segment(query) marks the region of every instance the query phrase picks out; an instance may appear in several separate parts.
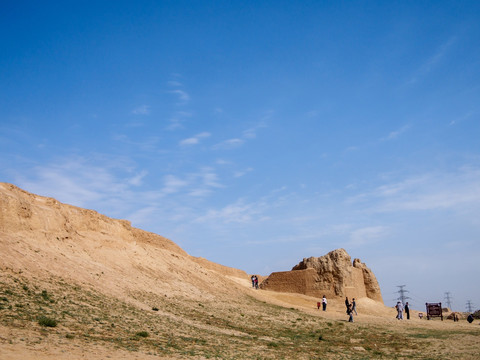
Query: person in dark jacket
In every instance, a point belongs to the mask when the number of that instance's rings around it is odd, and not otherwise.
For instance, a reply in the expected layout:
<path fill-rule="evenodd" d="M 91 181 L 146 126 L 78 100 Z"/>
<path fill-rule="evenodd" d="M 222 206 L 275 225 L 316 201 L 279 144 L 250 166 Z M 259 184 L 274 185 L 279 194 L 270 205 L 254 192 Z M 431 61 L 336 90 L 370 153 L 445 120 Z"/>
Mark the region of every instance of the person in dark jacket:
<path fill-rule="evenodd" d="M 349 304 L 347 309 L 347 313 L 349 316 L 348 322 L 353 322 L 353 313 L 352 306 L 353 305 Z"/>

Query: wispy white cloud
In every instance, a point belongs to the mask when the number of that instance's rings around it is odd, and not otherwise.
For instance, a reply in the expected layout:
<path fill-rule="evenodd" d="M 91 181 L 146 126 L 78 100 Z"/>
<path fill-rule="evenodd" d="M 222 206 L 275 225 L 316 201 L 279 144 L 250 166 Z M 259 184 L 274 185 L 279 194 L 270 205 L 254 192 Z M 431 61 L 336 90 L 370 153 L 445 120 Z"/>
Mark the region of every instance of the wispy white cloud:
<path fill-rule="evenodd" d="M 256 125 L 243 131 L 242 136 L 237 138 L 228 139 L 214 145 L 213 149 L 217 150 L 222 149 L 227 150 L 236 148 L 242 146 L 246 141 L 251 140 L 256 138 L 258 130 L 267 127 L 265 121 L 263 120 Z M 271 116 L 269 112 L 264 118 Z"/>
<path fill-rule="evenodd" d="M 244 131 L 243 134 L 243 138 L 246 139 L 252 139 L 256 138 L 258 130 L 266 127 L 266 123 L 263 121 L 262 121 L 255 126 Z"/>
<path fill-rule="evenodd" d="M 196 197 L 204 197 L 209 195 L 216 189 L 222 188 L 224 187 L 221 183 L 218 176 L 215 172 L 213 168 L 209 167 L 204 167 L 200 169 L 200 172 L 189 175 L 193 184 L 188 193 L 188 195 Z"/>
<path fill-rule="evenodd" d="M 63 202 L 78 206 L 84 206 L 94 204 L 106 199 L 115 198 L 125 193 L 132 178 L 126 181 L 118 178 L 114 173 L 114 167 L 120 168 L 127 173 L 130 171 L 121 158 L 104 166 L 98 164 L 93 165 L 85 159 L 81 157 L 75 156 L 76 157 L 60 159 L 58 162 L 43 166 L 38 166 L 33 169 L 28 177 L 22 176 L 18 177 L 17 182 L 19 186 L 33 192 L 44 195 L 54 197 Z M 133 178 L 133 183 L 140 181 L 141 174 Z"/>
<path fill-rule="evenodd" d="M 149 115 L 150 113 L 150 106 L 146 105 L 142 105 L 132 110 L 132 114 L 139 115 Z"/>
<path fill-rule="evenodd" d="M 192 112 L 188 111 L 176 111 L 170 119 L 168 120 L 169 124 L 166 129 L 169 130 L 176 130 L 180 129 L 184 127 L 184 122 L 189 118 L 193 116 Z"/>
<path fill-rule="evenodd" d="M 189 183 L 190 182 L 181 179 L 173 175 L 166 175 L 164 178 L 164 186 L 162 189 L 162 193 L 166 194 L 170 194 L 175 193 L 186 187 Z"/>
<path fill-rule="evenodd" d="M 349 247 L 355 247 L 362 246 L 377 242 L 388 235 L 389 229 L 385 226 L 372 226 L 366 227 L 356 229 L 351 232 L 350 237 L 350 241 L 347 243 Z"/>
<path fill-rule="evenodd" d="M 392 140 L 397 138 L 404 133 L 409 130 L 411 126 L 410 125 L 406 125 L 402 127 L 401 128 L 391 132 L 386 136 L 382 138 L 381 137 L 381 141 L 387 141 Z"/>
<path fill-rule="evenodd" d="M 232 164 L 232 162 L 228 160 L 222 159 L 217 159 L 216 162 L 216 164 L 221 165 L 228 165 Z"/>
<path fill-rule="evenodd" d="M 466 114 L 455 119 L 450 122 L 449 125 L 454 126 L 452 125 L 456 125 L 462 122 L 471 118 L 474 114 L 473 110 L 466 113 Z"/>
<path fill-rule="evenodd" d="M 184 85 L 181 82 L 174 80 L 170 81 L 169 81 L 166 83 L 170 86 L 175 87 L 181 87 Z"/>
<path fill-rule="evenodd" d="M 158 145 L 160 141 L 160 138 L 156 136 L 152 136 L 135 141 L 131 139 L 128 135 L 124 134 L 115 134 L 111 136 L 113 140 L 132 146 L 144 151 L 151 151 L 156 150 Z"/>
<path fill-rule="evenodd" d="M 143 183 L 143 179 L 148 175 L 148 171 L 141 171 L 141 172 L 137 174 L 133 177 L 128 180 L 128 183 L 135 186 L 141 186 Z"/>
<path fill-rule="evenodd" d="M 350 203 L 362 203 L 367 205 L 373 210 L 378 212 L 417 211 L 455 209 L 461 209 L 465 206 L 473 206 L 480 209 L 480 169 L 472 167 L 464 167 L 455 172 L 433 173 L 429 173 L 408 177 L 403 180 L 382 185 L 370 192 L 360 194 L 347 200 Z"/>
<path fill-rule="evenodd" d="M 415 73 L 408 81 L 407 84 L 414 84 L 418 82 L 422 78 L 426 76 L 435 69 L 442 60 L 448 53 L 453 44 L 457 41 L 455 37 L 451 37 L 442 44 L 437 48 L 436 52 L 425 61 Z"/>
<path fill-rule="evenodd" d="M 213 149 L 217 150 L 218 149 L 233 149 L 239 147 L 244 144 L 245 141 L 243 139 L 235 138 L 233 139 L 229 139 L 221 142 L 213 146 Z"/>
<path fill-rule="evenodd" d="M 194 222 L 201 223 L 221 222 L 224 223 L 248 223 L 259 218 L 266 206 L 265 204 L 259 203 L 246 203 L 242 198 L 233 203 L 228 205 L 218 210 L 211 209 L 205 214 L 196 218 Z"/>
<path fill-rule="evenodd" d="M 344 152 L 354 152 L 359 150 L 359 147 L 357 146 L 350 146 L 346 148 L 345 148 Z"/>
<path fill-rule="evenodd" d="M 181 141 L 180 141 L 179 145 L 181 146 L 185 146 L 194 145 L 198 144 L 202 138 L 206 138 L 211 136 L 212 135 L 208 132 L 204 132 L 197 134 L 190 138 L 185 139 Z"/>
<path fill-rule="evenodd" d="M 185 104 L 190 100 L 190 96 L 186 91 L 178 89 L 174 90 L 169 91 L 169 92 L 178 96 L 179 104 Z"/>
<path fill-rule="evenodd" d="M 202 167 L 198 172 L 185 174 L 181 177 L 170 174 L 165 176 L 163 180 L 164 184 L 161 193 L 165 195 L 169 195 L 176 194 L 182 196 L 204 197 L 209 195 L 216 189 L 222 188 L 223 186 L 213 168 L 207 167 Z"/>
<path fill-rule="evenodd" d="M 238 178 L 243 176 L 252 171 L 253 171 L 253 168 L 250 167 L 243 170 L 237 171 L 234 172 L 234 177 Z"/>

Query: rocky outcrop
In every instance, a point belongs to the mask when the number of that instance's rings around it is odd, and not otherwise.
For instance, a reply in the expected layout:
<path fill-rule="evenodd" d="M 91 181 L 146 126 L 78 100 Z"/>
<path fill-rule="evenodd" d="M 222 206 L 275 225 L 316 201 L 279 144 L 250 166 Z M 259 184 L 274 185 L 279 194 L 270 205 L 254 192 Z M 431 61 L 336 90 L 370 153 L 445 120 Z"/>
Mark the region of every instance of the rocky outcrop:
<path fill-rule="evenodd" d="M 363 263 L 359 259 L 355 259 L 352 263 L 351 258 L 344 249 L 337 249 L 321 257 L 315 257 L 305 258 L 297 265 L 293 267 L 291 271 L 272 273 L 260 286 L 261 288 L 275 291 L 297 293 L 318 297 L 325 295 L 330 298 L 335 297 L 343 297 L 356 298 L 367 297 L 383 303 L 382 297 L 379 285 L 373 272 Z"/>

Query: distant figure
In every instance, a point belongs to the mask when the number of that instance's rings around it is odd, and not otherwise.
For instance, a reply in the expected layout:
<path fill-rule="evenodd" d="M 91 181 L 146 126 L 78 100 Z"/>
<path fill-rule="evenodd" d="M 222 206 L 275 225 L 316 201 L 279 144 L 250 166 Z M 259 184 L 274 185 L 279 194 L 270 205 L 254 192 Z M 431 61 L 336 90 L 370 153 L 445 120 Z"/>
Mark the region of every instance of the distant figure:
<path fill-rule="evenodd" d="M 423 313 L 419 313 L 418 315 L 421 320 L 423 317 Z"/>
<path fill-rule="evenodd" d="M 252 288 L 255 287 L 255 275 L 252 275 L 251 278 L 252 284 Z"/>
<path fill-rule="evenodd" d="M 345 299 L 345 305 L 348 311 L 348 309 L 350 304 L 347 296 Z"/>
<path fill-rule="evenodd" d="M 410 313 L 409 306 L 408 302 L 406 302 L 405 307 L 405 311 L 407 318 L 408 321 L 410 318 Z"/>
<path fill-rule="evenodd" d="M 317 302 L 317 309 L 319 309 L 321 304 L 320 302 Z"/>
<path fill-rule="evenodd" d="M 353 311 L 352 306 L 350 303 L 347 308 L 347 314 L 349 315 L 349 319 L 348 322 L 353 322 Z"/>
<path fill-rule="evenodd" d="M 258 289 L 258 278 L 255 274 L 254 284 L 255 282 L 255 288 Z"/>
<path fill-rule="evenodd" d="M 355 315 L 358 315 L 356 309 L 356 302 L 354 297 L 352 300 L 352 311 L 355 312 Z"/>
<path fill-rule="evenodd" d="M 473 315 L 471 314 L 467 317 L 467 321 L 470 323 L 472 323 L 474 320 Z"/>
<path fill-rule="evenodd" d="M 323 295 L 322 302 L 322 307 L 323 311 L 326 311 L 327 305 L 327 300 L 325 295 Z"/>
<path fill-rule="evenodd" d="M 399 301 L 398 301 L 395 307 L 397 311 L 397 317 L 395 317 L 399 320 L 403 320 L 403 304 Z"/>
<path fill-rule="evenodd" d="M 458 320 L 458 315 L 454 312 L 453 311 L 452 316 L 454 322 L 458 322 L 459 318 Z"/>

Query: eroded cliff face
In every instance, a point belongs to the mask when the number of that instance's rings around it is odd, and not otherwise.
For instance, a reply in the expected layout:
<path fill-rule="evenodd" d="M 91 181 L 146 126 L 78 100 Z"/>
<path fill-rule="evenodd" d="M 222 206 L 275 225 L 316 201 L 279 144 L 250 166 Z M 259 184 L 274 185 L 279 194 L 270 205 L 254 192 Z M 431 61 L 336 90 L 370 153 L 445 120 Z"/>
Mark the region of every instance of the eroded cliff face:
<path fill-rule="evenodd" d="M 221 283 L 225 283 L 224 288 L 229 288 L 230 283 L 225 277 L 234 277 L 248 280 L 248 276 L 244 271 L 217 264 L 207 260 L 191 256 L 171 240 L 156 234 L 132 227 L 129 221 L 110 218 L 95 211 L 64 204 L 54 199 L 29 193 L 11 184 L 0 182 L 0 251 L 1 257 L 0 270 L 8 269 L 39 278 L 52 276 L 65 279 L 69 282 L 85 284 L 121 295 L 128 293 L 129 289 L 166 293 L 186 293 L 196 297 L 217 293 Z"/>
<path fill-rule="evenodd" d="M 381 292 L 375 276 L 371 270 L 357 258 L 352 262 L 349 254 L 343 249 L 338 249 L 320 257 L 313 257 L 305 258 L 290 271 L 273 273 L 261 284 L 261 288 L 275 291 L 288 292 L 294 292 L 312 296 L 320 297 L 324 295 L 328 297 L 343 297 L 356 298 L 367 297 L 383 303 Z"/>

